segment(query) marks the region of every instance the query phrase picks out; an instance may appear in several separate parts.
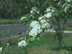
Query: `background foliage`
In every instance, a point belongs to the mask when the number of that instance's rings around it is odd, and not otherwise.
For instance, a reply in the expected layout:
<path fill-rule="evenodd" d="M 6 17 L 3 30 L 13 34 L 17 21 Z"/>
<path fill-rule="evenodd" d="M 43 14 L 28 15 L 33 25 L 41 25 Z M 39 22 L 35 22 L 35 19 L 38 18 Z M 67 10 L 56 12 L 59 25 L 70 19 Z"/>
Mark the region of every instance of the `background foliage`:
<path fill-rule="evenodd" d="M 45 10 L 46 6 L 50 5 L 46 3 L 49 1 L 45 0 L 41 0 L 43 1 L 37 0 L 0 0 L 0 18 L 11 18 L 9 19 L 14 18 L 19 18 L 24 15 L 28 13 L 29 13 L 29 12 L 31 8 L 31 7 L 36 6 L 39 8 L 42 13 L 43 13 L 43 10 Z"/>

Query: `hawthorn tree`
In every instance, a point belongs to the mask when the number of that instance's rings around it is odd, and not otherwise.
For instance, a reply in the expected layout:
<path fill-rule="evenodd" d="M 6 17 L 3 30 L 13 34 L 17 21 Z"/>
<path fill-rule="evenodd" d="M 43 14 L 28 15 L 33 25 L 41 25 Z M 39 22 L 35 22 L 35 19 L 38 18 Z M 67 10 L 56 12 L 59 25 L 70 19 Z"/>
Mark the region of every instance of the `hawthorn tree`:
<path fill-rule="evenodd" d="M 26 17 L 27 16 L 22 16 L 21 21 L 23 23 L 27 25 L 28 25 L 29 21 L 31 22 L 30 25 L 30 27 L 26 33 L 24 37 L 18 40 L 18 47 L 23 47 L 25 50 L 26 54 L 27 54 L 26 45 L 28 45 L 29 41 L 34 41 L 36 38 L 38 41 L 41 36 L 41 33 L 45 31 L 46 30 L 51 27 L 54 28 L 55 32 L 55 36 L 52 38 L 54 38 L 53 41 L 53 48 L 55 48 L 59 51 L 62 46 L 62 39 L 63 35 L 66 25 L 66 23 L 67 19 L 71 17 L 70 12 L 71 14 L 71 8 L 70 10 L 71 6 L 71 2 L 72 4 L 71 0 L 62 0 L 64 1 L 60 0 L 50 0 L 48 1 L 46 0 L 47 1 L 45 9 L 47 11 L 42 10 L 43 7 L 41 5 L 40 9 L 38 5 L 36 8 L 36 5 L 33 7 L 32 8 L 29 15 Z M 63 25 L 61 26 L 60 22 L 62 22 L 60 21 L 64 20 Z M 43 0 L 41 0 L 43 1 L 45 0 Z M 59 54 L 58 52 L 57 54 Z"/>
<path fill-rule="evenodd" d="M 62 42 L 65 45 L 62 38 L 63 37 L 63 34 L 66 27 L 66 22 L 68 18 L 71 18 L 71 4 L 72 3 L 71 0 L 63 0 L 62 2 L 61 0 L 50 0 L 48 3 L 45 4 L 48 4 L 48 6 L 47 6 L 48 8 L 47 9 L 46 12 L 41 12 L 40 13 L 38 11 L 36 11 L 37 8 L 36 7 L 32 8 L 32 10 L 30 11 L 31 14 L 30 15 L 31 17 L 29 19 L 31 19 L 31 22 L 33 20 L 39 21 L 42 30 L 40 30 L 40 32 L 44 32 L 46 28 L 46 29 L 49 28 L 50 26 L 52 26 L 52 28 L 54 28 L 55 32 L 56 32 L 55 36 L 53 37 L 54 39 L 53 39 L 53 48 L 56 48 L 59 51 L 62 46 Z M 32 36 L 35 35 L 33 38 L 34 41 L 34 37 L 40 37 L 38 36 L 39 34 L 37 35 L 36 31 L 34 35 L 34 30 L 33 30 L 33 35 L 29 33 L 30 35 L 29 36 Z M 29 22 L 27 22 L 28 20 L 27 18 L 24 18 L 22 17 L 22 20 L 27 24 Z M 43 23 L 46 23 L 45 20 L 49 23 L 49 25 L 48 24 L 45 24 L 45 25 Z M 63 20 L 64 22 L 63 22 L 63 25 L 61 25 L 61 22 Z M 35 21 L 32 22 L 35 23 Z M 47 26 L 47 27 L 44 27 L 44 26 Z M 40 9 L 38 9 L 39 11 Z M 46 15 L 45 13 L 47 13 Z M 52 23 L 50 24 L 50 22 Z M 32 32 L 32 30 L 30 32 Z M 38 17 L 41 16 L 41 17 Z M 41 8 L 41 9 L 43 9 Z M 40 15 L 40 14 L 42 14 Z M 35 15 L 36 14 L 36 15 Z M 36 35 L 37 35 L 37 36 Z"/>

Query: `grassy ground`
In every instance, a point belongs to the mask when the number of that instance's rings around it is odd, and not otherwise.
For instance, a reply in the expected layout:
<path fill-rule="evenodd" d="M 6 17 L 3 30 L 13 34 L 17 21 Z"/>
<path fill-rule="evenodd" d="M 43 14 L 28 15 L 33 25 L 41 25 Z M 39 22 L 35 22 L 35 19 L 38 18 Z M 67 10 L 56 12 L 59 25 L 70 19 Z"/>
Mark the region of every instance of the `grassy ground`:
<path fill-rule="evenodd" d="M 0 24 L 14 24 L 19 23 L 20 19 L 0 19 Z"/>
<path fill-rule="evenodd" d="M 30 42 L 32 43 L 28 45 L 27 48 L 28 54 L 53 54 L 51 53 L 56 54 L 56 50 L 51 50 L 52 46 L 52 35 L 53 37 L 55 33 L 48 33 L 46 32 L 41 34 L 43 35 L 38 42 L 37 40 L 33 42 Z M 60 54 L 66 54 L 66 50 L 67 52 L 68 50 L 69 54 L 72 54 L 72 34 L 64 34 L 63 37 L 64 42 L 67 47 L 65 47 L 63 46 L 60 51 Z M 16 45 L 12 45 L 11 43 L 12 46 L 8 53 L 10 54 L 24 54 L 24 49 L 18 48 L 17 46 L 17 42 Z M 16 41 L 19 37 L 17 38 L 12 38 L 11 42 L 12 40 L 12 42 Z M 6 40 L 2 40 L 2 41 L 6 43 Z M 11 53 L 9 53 L 9 52 L 10 52 Z"/>

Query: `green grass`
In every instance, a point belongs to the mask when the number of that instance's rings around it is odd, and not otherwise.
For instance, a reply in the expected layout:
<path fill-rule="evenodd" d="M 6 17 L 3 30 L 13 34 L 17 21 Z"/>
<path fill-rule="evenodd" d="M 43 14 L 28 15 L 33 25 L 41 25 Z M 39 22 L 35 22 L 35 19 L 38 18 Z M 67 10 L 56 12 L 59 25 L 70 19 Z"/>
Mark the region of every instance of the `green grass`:
<path fill-rule="evenodd" d="M 47 33 L 46 31 L 45 33 L 42 33 L 43 36 L 40 39 L 39 41 L 36 40 L 37 41 L 31 42 L 32 43 L 27 46 L 27 51 L 28 51 L 28 54 L 47 54 L 48 53 L 50 54 L 53 51 L 54 54 L 56 54 L 56 50 L 51 50 L 52 47 L 52 36 L 54 36 L 55 33 L 50 33 L 49 32 Z M 65 44 L 67 47 L 65 47 L 63 46 L 62 49 L 60 50 L 60 54 L 66 54 L 66 50 L 68 50 L 69 51 L 69 54 L 72 54 L 72 34 L 65 34 L 63 35 L 63 39 Z M 11 54 L 24 54 L 24 49 L 22 49 L 17 47 L 17 42 L 16 45 L 12 45 L 12 48 L 9 51 L 10 52 L 9 54 L 11 53 Z M 18 37 L 17 38 L 15 37 L 15 38 L 12 38 L 12 42 L 13 42 L 18 39 Z M 6 40 L 1 40 L 6 43 Z M 10 52 L 10 51 L 12 51 Z M 11 52 L 12 52 L 12 53 Z"/>
<path fill-rule="evenodd" d="M 0 24 L 14 24 L 19 23 L 20 19 L 0 19 Z"/>

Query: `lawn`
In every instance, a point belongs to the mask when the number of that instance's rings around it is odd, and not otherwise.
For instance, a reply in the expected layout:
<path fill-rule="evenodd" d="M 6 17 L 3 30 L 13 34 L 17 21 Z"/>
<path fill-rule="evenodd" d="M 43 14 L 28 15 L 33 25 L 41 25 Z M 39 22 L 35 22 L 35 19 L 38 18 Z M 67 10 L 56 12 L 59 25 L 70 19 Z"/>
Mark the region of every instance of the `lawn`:
<path fill-rule="evenodd" d="M 20 19 L 0 19 L 0 24 L 14 24 L 19 23 Z"/>
<path fill-rule="evenodd" d="M 45 32 L 41 34 L 44 36 L 40 37 L 40 40 L 39 41 L 37 40 L 33 42 L 30 42 L 32 43 L 28 45 L 27 48 L 28 54 L 48 54 L 46 53 L 51 54 L 53 51 L 53 54 L 57 54 L 56 53 L 57 50 L 51 50 L 52 46 L 52 35 L 53 37 L 55 33 L 53 33 Z M 66 50 L 67 52 L 68 50 L 69 54 L 72 54 L 72 34 L 64 34 L 63 36 L 63 40 L 65 44 L 67 47 L 65 47 L 63 46 L 60 51 L 60 54 L 66 54 Z M 11 44 L 13 43 L 9 44 L 13 46 L 10 48 L 9 47 L 9 52 L 7 53 L 12 54 L 24 54 L 24 49 L 19 48 L 17 47 L 17 43 L 14 45 Z M 20 37 L 14 37 L 16 38 L 11 38 L 11 42 L 17 41 L 16 40 Z M 6 43 L 6 40 L 2 40 L 2 41 Z"/>

